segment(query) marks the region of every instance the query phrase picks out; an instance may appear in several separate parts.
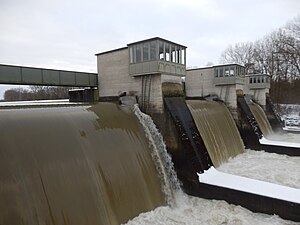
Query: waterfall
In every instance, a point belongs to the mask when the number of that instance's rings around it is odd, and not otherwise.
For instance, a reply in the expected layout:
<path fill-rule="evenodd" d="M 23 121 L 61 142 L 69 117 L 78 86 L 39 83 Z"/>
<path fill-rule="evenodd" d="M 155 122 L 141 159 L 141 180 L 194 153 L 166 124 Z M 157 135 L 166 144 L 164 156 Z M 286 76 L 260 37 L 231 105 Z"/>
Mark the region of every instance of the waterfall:
<path fill-rule="evenodd" d="M 238 130 L 234 121 L 228 109 L 223 103 L 199 100 L 188 100 L 187 104 L 195 121 L 197 127 L 208 151 L 212 161 L 215 167 L 216 167 L 225 162 L 230 158 L 244 152 L 244 145 Z"/>
<path fill-rule="evenodd" d="M 165 198 L 161 188 L 161 182 L 156 169 L 158 162 L 164 162 L 171 165 L 169 158 L 158 155 L 155 164 L 151 156 L 152 148 L 141 124 L 132 111 L 113 103 L 99 103 L 89 106 L 13 109 L 6 109 L 0 110 L 0 224 L 12 225 L 19 224 L 29 225 L 46 224 L 99 225 L 117 225 L 125 222 L 143 212 L 150 211 L 157 207 L 165 204 Z M 157 144 L 158 151 L 163 151 L 164 147 L 161 136 L 157 135 L 150 140 Z M 165 179 L 166 187 L 165 193 L 171 194 L 172 184 L 167 183 L 166 172 L 161 164 L 160 171 Z M 147 124 L 147 116 L 141 116 Z"/>
<path fill-rule="evenodd" d="M 164 144 L 163 138 L 150 116 L 141 112 L 137 104 L 136 103 L 133 107 L 134 114 L 136 115 L 143 127 L 145 132 L 146 137 L 148 138 L 153 149 L 151 155 L 155 164 L 161 180 L 162 182 L 162 188 L 166 198 L 167 204 L 171 205 L 175 204 L 173 194 L 174 191 L 180 191 L 180 184 L 177 178 L 176 172 L 175 172 L 173 163 L 170 156 L 167 152 L 165 142 Z"/>
<path fill-rule="evenodd" d="M 265 137 L 269 137 L 274 136 L 274 133 L 270 124 L 265 113 L 261 107 L 259 105 L 252 101 L 251 100 L 248 104 L 250 109 L 262 132 Z"/>

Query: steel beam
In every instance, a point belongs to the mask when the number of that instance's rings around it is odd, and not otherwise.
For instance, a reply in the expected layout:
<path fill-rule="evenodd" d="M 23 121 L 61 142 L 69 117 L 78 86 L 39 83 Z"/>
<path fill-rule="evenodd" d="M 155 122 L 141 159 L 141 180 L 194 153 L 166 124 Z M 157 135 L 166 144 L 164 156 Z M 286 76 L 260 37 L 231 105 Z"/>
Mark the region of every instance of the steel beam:
<path fill-rule="evenodd" d="M 98 79 L 96 73 L 90 73 L 70 71 L 49 69 L 29 67 L 6 65 L 0 64 L 0 84 L 6 84 L 29 85 L 52 86 L 84 87 L 98 87 Z"/>

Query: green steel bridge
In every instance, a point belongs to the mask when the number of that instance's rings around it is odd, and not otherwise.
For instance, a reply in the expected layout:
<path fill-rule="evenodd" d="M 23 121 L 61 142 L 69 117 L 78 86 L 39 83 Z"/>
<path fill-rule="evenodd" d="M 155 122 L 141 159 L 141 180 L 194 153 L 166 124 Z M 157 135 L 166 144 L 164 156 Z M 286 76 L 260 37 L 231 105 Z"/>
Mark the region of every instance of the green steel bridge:
<path fill-rule="evenodd" d="M 8 65 L 0 64 L 0 84 L 5 84 L 28 85 L 53 86 L 79 87 L 89 87 L 93 88 L 98 87 L 98 78 L 96 73 L 91 73 L 70 71 L 49 69 L 29 67 Z"/>

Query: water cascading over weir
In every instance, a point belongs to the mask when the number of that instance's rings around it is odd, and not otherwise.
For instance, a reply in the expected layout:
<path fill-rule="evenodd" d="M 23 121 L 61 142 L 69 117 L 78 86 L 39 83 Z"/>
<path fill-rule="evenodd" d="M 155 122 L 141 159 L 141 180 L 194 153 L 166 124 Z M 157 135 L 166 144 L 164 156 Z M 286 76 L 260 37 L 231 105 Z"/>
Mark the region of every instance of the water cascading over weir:
<path fill-rule="evenodd" d="M 160 180 L 159 176 L 167 173 L 157 170 L 164 167 L 158 165 L 154 161 L 158 156 L 153 157 L 153 145 L 145 135 L 144 129 L 137 117 L 127 108 L 111 103 L 100 103 L 89 106 L 36 108 L 16 109 L 0 109 L 0 224 L 10 225 L 21 224 L 72 224 L 111 225 L 123 223 L 143 212 L 151 210 L 158 206 L 165 204 L 167 200 L 164 192 L 166 184 Z"/>
<path fill-rule="evenodd" d="M 240 136 L 239 132 L 231 115 L 225 104 L 219 102 L 200 100 L 187 100 L 187 104 L 195 121 L 197 127 L 199 131 L 211 158 L 214 166 L 218 167 L 221 164 L 227 161 L 231 157 L 233 157 L 244 152 L 244 145 Z"/>
<path fill-rule="evenodd" d="M 245 97 L 239 97 L 238 102 L 240 114 L 239 129 L 244 142 L 247 148 L 255 150 L 263 150 L 269 152 L 273 152 L 279 154 L 284 154 L 292 156 L 300 156 L 299 138 L 295 135 L 286 133 L 281 129 L 278 128 L 278 125 L 274 126 L 274 122 L 270 123 L 268 118 L 265 112 L 261 106 L 247 96 Z M 294 143 L 289 145 L 289 142 Z"/>
<path fill-rule="evenodd" d="M 217 167 L 228 160 L 228 159 L 244 152 L 244 145 L 234 120 L 225 104 L 217 99 L 188 100 L 179 97 L 165 98 L 166 106 L 173 119 L 177 131 L 180 135 L 179 141 L 184 145 L 176 151 L 171 152 L 175 168 L 179 178 L 183 184 L 183 190 L 191 195 L 209 199 L 225 200 L 230 203 L 240 205 L 249 209 L 255 212 L 261 212 L 269 214 L 277 214 L 284 218 L 291 219 L 297 221 L 300 219 L 298 215 L 300 205 L 292 201 L 282 200 L 279 196 L 274 197 L 266 196 L 260 193 L 255 193 L 243 188 L 230 187 L 222 184 L 224 177 L 213 174 L 211 179 L 217 179 L 212 183 L 206 182 L 199 179 L 198 183 L 194 183 L 194 173 L 197 167 L 199 177 L 205 176 L 207 169 L 212 166 Z M 250 181 L 245 187 L 261 185 L 255 182 Z M 238 178 L 233 183 L 238 183 L 244 178 Z M 178 157 L 185 160 L 176 160 Z"/>

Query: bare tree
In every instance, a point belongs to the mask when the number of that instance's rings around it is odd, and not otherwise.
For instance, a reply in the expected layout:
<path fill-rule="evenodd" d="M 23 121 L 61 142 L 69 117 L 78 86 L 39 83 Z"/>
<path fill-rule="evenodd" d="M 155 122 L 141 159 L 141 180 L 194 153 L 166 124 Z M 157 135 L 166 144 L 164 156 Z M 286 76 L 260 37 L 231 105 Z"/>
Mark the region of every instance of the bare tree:
<path fill-rule="evenodd" d="M 221 63 L 237 63 L 243 65 L 249 64 L 250 63 L 254 63 L 253 57 L 254 53 L 254 49 L 253 44 L 252 42 L 247 42 L 245 43 L 238 43 L 234 45 L 231 45 L 222 53 L 221 58 Z"/>
<path fill-rule="evenodd" d="M 19 88 L 10 89 L 5 91 L 4 96 L 4 100 L 7 101 L 31 100 L 38 100 L 57 99 L 64 99 L 69 97 L 68 92 L 69 88 L 63 87 L 59 87 L 39 86 L 30 86 L 29 89 Z"/>

